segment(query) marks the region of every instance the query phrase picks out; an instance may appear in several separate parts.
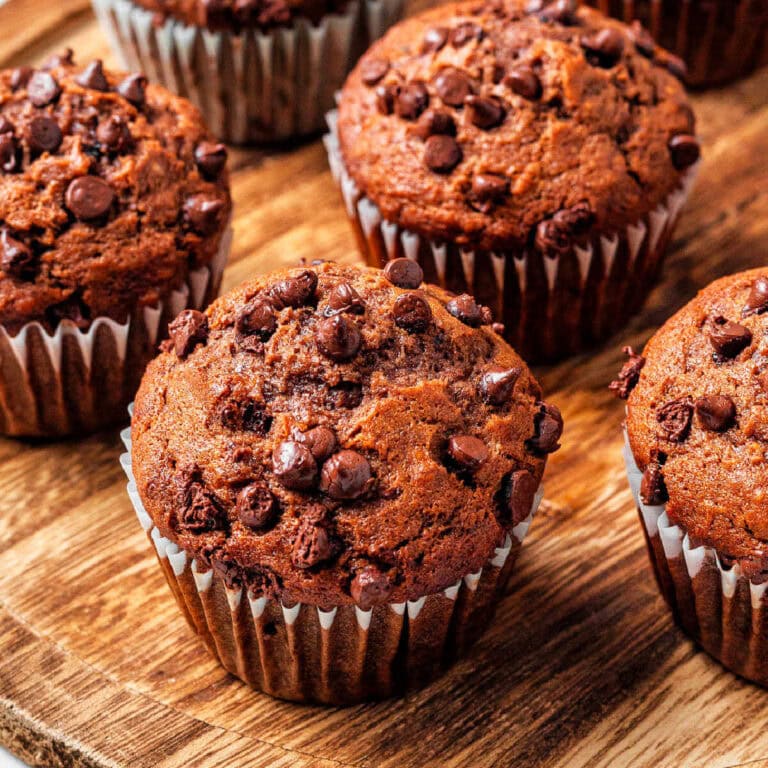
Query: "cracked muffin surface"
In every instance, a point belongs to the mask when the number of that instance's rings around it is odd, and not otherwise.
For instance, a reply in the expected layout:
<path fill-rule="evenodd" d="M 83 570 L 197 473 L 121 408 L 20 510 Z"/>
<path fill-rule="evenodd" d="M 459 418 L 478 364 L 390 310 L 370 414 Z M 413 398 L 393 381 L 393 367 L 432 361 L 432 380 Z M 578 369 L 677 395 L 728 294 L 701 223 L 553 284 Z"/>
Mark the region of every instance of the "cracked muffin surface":
<path fill-rule="evenodd" d="M 524 363 L 490 326 L 490 312 L 467 295 L 456 297 L 423 283 L 418 265 L 400 258 L 381 271 L 324 263 L 255 278 L 215 302 L 205 313 L 186 311 L 173 323 L 165 351 L 149 366 L 136 399 L 132 428 L 133 469 L 143 504 L 160 531 L 234 587 L 245 586 L 252 595 L 330 606 L 354 602 L 362 607 L 417 598 L 443 589 L 486 564 L 514 526 L 527 518 L 549 453 L 557 449 L 563 423 L 557 408 L 541 401 L 541 390 Z"/>

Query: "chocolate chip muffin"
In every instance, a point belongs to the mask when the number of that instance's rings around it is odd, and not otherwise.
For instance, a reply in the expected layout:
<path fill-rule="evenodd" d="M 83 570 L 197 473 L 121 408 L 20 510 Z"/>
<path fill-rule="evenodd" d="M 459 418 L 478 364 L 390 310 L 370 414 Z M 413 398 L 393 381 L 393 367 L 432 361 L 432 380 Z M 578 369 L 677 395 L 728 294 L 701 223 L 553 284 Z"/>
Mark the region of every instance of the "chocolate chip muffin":
<path fill-rule="evenodd" d="M 227 670 L 276 697 L 337 703 L 387 696 L 432 678 L 445 661 L 460 652 L 490 619 L 530 521 L 547 455 L 558 448 L 563 423 L 557 408 L 542 401 L 540 388 L 520 358 L 489 325 L 490 312 L 466 295 L 455 297 L 422 283 L 422 271 L 413 261 L 390 261 L 385 272 L 324 264 L 256 278 L 216 301 L 206 312 L 185 311 L 174 321 L 164 353 L 150 364 L 136 399 L 131 434 L 134 503 L 157 548 L 170 583 L 195 628 Z"/>
<path fill-rule="evenodd" d="M 37 69 L 25 67 L 0 72 L 0 430 L 5 434 L 44 436 L 89 432 L 123 419 L 143 371 L 169 321 L 185 306 L 203 307 L 216 295 L 228 245 L 227 228 L 230 209 L 225 146 L 215 143 L 192 105 L 147 82 L 143 75 L 107 72 L 99 60 L 76 64 L 70 50 Z"/>
<path fill-rule="evenodd" d="M 700 87 L 721 84 L 746 75 L 759 66 L 768 62 L 768 3 L 764 0 L 631 0 L 585 0 L 587 4 L 633 25 L 639 34 L 648 39 L 647 48 L 650 56 L 656 49 L 653 40 L 678 55 L 670 63 L 685 74 L 686 82 L 693 86 Z"/>
<path fill-rule="evenodd" d="M 573 2 L 562 0 L 535 10 L 524 0 L 452 3 L 399 24 L 367 52 L 346 82 L 327 143 L 332 169 L 340 183 L 361 250 L 369 263 L 382 265 L 392 258 L 405 256 L 418 260 L 429 280 L 456 292 L 470 292 L 490 307 L 516 349 L 528 360 L 551 360 L 579 350 L 614 332 L 640 306 L 656 274 L 699 155 L 693 115 L 681 84 L 659 56 L 651 60 L 633 30 Z"/>
<path fill-rule="evenodd" d="M 141 69 L 156 81 L 199 105 L 213 131 L 222 139 L 235 143 L 276 142 L 319 132 L 324 128 L 323 116 L 357 58 L 373 40 L 377 39 L 402 14 L 403 0 L 179 0 L 92 0 L 98 18 L 114 49 L 129 68 Z"/>
<path fill-rule="evenodd" d="M 768 437 L 768 269 L 757 269 L 717 280 L 667 322 L 652 338 L 641 357 L 629 350 L 629 358 L 612 389 L 627 399 L 627 467 L 646 530 L 649 548 L 661 588 L 683 628 L 726 667 L 763 684 L 768 684 L 768 638 L 762 618 L 768 573 L 768 515 L 765 502 Z"/>

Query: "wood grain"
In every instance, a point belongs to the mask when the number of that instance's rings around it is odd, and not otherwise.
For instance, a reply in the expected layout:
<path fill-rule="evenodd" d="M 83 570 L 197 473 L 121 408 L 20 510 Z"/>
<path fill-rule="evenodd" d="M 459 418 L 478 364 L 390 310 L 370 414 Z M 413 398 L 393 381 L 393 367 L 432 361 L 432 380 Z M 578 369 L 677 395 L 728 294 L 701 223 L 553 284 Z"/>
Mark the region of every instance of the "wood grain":
<path fill-rule="evenodd" d="M 622 406 L 606 390 L 625 342 L 641 345 L 657 325 L 715 276 L 765 263 L 768 252 L 768 70 L 737 85 L 695 97 L 706 155 L 699 182 L 681 221 L 664 277 L 641 316 L 601 349 L 540 372 L 550 399 L 560 405 L 567 421 L 563 449 L 552 458 L 547 478 L 547 500 L 535 522 L 497 620 L 470 655 L 436 684 L 405 699 L 339 710 L 290 705 L 255 693 L 222 672 L 189 632 L 171 597 L 125 496 L 117 433 L 48 445 L 0 440 L 0 740 L 35 766 L 210 766 L 324 768 L 386 768 L 526 766 L 648 766 L 768 766 L 768 738 L 763 719 L 768 693 L 734 677 L 697 650 L 672 623 L 654 583 L 620 460 Z M 354 242 L 318 141 L 287 152 L 233 151 L 236 244 L 224 284 L 229 288 L 255 272 L 316 257 L 355 261 Z M 12 0 L 0 10 L 0 65 L 34 62 L 69 43 L 82 61 L 94 55 L 110 58 L 84 0 Z"/>

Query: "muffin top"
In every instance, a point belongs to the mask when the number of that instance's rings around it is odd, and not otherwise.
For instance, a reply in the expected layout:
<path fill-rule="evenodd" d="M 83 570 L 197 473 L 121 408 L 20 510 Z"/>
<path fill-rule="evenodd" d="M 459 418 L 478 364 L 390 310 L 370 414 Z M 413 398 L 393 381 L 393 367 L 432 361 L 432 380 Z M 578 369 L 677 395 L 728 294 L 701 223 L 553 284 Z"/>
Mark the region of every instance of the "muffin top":
<path fill-rule="evenodd" d="M 614 387 L 622 397 L 628 395 L 627 428 L 632 451 L 640 469 L 644 471 L 641 495 L 646 504 L 665 504 L 670 520 L 684 528 L 694 543 L 713 546 L 727 562 L 738 561 L 750 577 L 768 570 L 768 484 L 765 479 L 768 448 L 768 269 L 757 269 L 718 280 L 702 291 L 655 334 L 641 356 L 631 355 Z"/>
<path fill-rule="evenodd" d="M 41 321 L 50 331 L 65 317 L 85 329 L 93 318 L 104 315 L 122 322 L 136 305 L 154 304 L 183 281 L 189 270 L 208 264 L 216 253 L 231 209 L 226 169 L 226 149 L 209 135 L 195 107 L 135 74 L 105 72 L 98 60 L 76 66 L 69 51 L 36 70 L 26 67 L 0 72 L 0 323 L 13 332 L 28 321 Z"/>
<path fill-rule="evenodd" d="M 519 0 L 473 1 L 446 5 L 398 24 L 368 50 L 346 82 L 339 107 L 338 130 L 344 165 L 359 189 L 379 207 L 386 219 L 436 240 L 448 239 L 485 249 L 518 249 L 527 245 L 555 255 L 595 225 L 601 232 L 621 230 L 658 206 L 681 182 L 682 173 L 699 158 L 693 115 L 679 79 L 670 73 L 678 61 L 659 48 L 640 27 L 631 28 L 567 0 L 547 4 Z"/>
<path fill-rule="evenodd" d="M 490 311 L 466 295 L 457 297 L 422 283 L 421 269 L 413 262 L 399 258 L 384 272 L 325 263 L 256 278 L 216 301 L 205 314 L 186 310 L 172 325 L 165 351 L 149 365 L 136 399 L 132 428 L 133 469 L 143 504 L 162 534 L 222 575 L 229 585 L 245 585 L 252 593 L 329 607 L 354 601 L 365 609 L 379 602 L 401 602 L 441 590 L 485 565 L 512 527 L 527 517 L 549 453 L 557 449 L 563 423 L 557 408 L 541 402 L 540 388 L 523 362 L 488 324 Z"/>

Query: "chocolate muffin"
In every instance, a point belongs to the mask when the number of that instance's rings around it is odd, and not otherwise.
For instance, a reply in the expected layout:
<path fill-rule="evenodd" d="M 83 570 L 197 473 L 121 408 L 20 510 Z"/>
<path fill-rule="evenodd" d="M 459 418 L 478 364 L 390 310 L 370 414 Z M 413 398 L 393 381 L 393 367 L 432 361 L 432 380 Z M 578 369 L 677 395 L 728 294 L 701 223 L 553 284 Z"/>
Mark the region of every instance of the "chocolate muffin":
<path fill-rule="evenodd" d="M 682 627 L 708 652 L 738 674 L 768 685 L 768 634 L 763 620 L 765 588 L 768 584 L 768 512 L 765 501 L 768 436 L 768 270 L 762 268 L 720 279 L 706 288 L 653 335 L 642 356 L 633 353 L 612 388 L 622 397 L 628 397 L 626 427 L 628 439 L 626 458 L 630 480 L 644 522 L 649 549 L 661 588 Z"/>
<path fill-rule="evenodd" d="M 11 435 L 48 436 L 89 432 L 126 418 L 126 408 L 169 320 L 187 305 L 202 309 L 217 293 L 228 244 L 227 227 L 230 211 L 225 147 L 213 141 L 194 106 L 137 75 L 105 71 L 99 60 L 76 65 L 69 50 L 38 69 L 24 67 L 0 72 L 0 432 Z"/>
<path fill-rule="evenodd" d="M 488 324 L 490 312 L 466 295 L 454 297 L 423 283 L 419 266 L 402 258 L 383 271 L 325 264 L 258 277 L 216 301 L 206 312 L 184 312 L 174 321 L 165 352 L 150 364 L 137 395 L 126 461 L 136 480 L 129 488 L 141 520 L 156 545 L 169 582 L 193 626 L 227 670 L 278 698 L 338 703 L 388 696 L 430 679 L 477 636 L 493 613 L 532 515 L 547 455 L 558 448 L 563 423 L 557 408 L 542 401 L 540 388 L 520 358 Z"/>
<path fill-rule="evenodd" d="M 322 131 L 324 114 L 333 104 L 333 98 L 353 64 L 366 47 L 400 17 L 404 0 L 199 0 L 92 0 L 94 9 L 112 46 L 128 68 L 138 69 L 200 107 L 213 131 L 222 139 L 236 143 L 275 142 Z"/>
<path fill-rule="evenodd" d="M 659 56 L 651 60 L 630 28 L 564 0 L 533 11 L 525 0 L 453 3 L 400 23 L 367 52 L 346 82 L 327 143 L 332 169 L 340 183 L 361 250 L 369 263 L 380 266 L 393 257 L 407 256 L 420 262 L 429 280 L 456 292 L 470 292 L 492 309 L 514 347 L 529 361 L 552 360 L 582 349 L 616 331 L 641 304 L 656 274 L 700 154 L 693 115 L 680 83 Z"/>
<path fill-rule="evenodd" d="M 722 84 L 748 74 L 758 66 L 768 63 L 768 2 L 764 0 L 630 0 L 584 0 L 587 4 L 635 26 L 638 34 L 648 39 L 649 56 L 654 50 L 653 39 L 680 57 L 678 61 L 671 62 L 676 68 L 685 67 L 687 84 L 700 87 Z"/>

